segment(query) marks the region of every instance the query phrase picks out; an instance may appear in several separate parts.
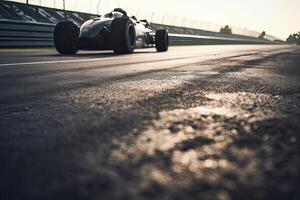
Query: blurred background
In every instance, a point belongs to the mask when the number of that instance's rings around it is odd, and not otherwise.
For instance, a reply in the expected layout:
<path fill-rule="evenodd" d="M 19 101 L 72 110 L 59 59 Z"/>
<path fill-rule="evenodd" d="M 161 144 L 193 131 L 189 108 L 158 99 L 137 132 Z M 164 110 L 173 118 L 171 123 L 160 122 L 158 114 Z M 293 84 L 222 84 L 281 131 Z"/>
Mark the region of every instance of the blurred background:
<path fill-rule="evenodd" d="M 126 10 L 130 15 L 134 15 L 141 19 L 146 19 L 151 22 L 161 24 L 206 30 L 209 31 L 218 32 L 227 25 L 230 27 L 233 34 L 243 35 L 258 38 L 262 32 L 266 32 L 265 39 L 272 40 L 285 40 L 292 31 L 297 30 L 297 26 L 291 30 L 282 28 L 278 31 L 276 25 L 279 21 L 274 19 L 272 15 L 276 8 L 269 6 L 269 12 L 265 5 L 269 0 L 260 3 L 259 7 L 255 7 L 257 0 L 255 0 L 250 5 L 248 1 L 243 2 L 242 4 L 235 0 L 229 0 L 232 1 L 236 1 L 236 4 L 228 3 L 218 0 L 213 0 L 209 2 L 205 1 L 196 1 L 192 0 L 182 1 L 168 1 L 152 0 L 151 2 L 142 0 L 85 0 L 13 0 L 13 1 L 54 8 L 63 9 L 65 1 L 65 8 L 66 10 L 96 14 L 102 14 L 110 11 L 116 7 L 120 7 Z M 275 25 L 269 23 L 267 19 L 271 17 Z M 247 15 L 252 15 L 252 21 L 247 20 L 250 17 Z M 280 12 L 284 13 L 284 8 L 282 7 Z M 248 13 L 244 12 L 243 8 L 248 10 Z M 260 6 L 265 11 L 260 11 Z M 273 6 L 277 5 L 275 0 Z M 286 0 L 290 2 L 295 0 Z M 226 6 L 231 4 L 231 7 Z"/>

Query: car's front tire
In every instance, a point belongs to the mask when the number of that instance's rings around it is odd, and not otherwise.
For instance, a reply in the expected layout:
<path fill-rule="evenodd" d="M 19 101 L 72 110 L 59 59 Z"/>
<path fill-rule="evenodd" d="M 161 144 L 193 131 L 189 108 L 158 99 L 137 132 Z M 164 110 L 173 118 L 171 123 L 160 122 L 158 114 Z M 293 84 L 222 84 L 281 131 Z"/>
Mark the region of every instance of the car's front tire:
<path fill-rule="evenodd" d="M 169 45 L 169 38 L 167 30 L 158 30 L 156 31 L 155 40 L 155 44 L 157 52 L 164 52 L 168 51 Z"/>
<path fill-rule="evenodd" d="M 112 47 L 115 53 L 120 54 L 126 54 L 133 53 L 134 50 L 136 45 L 136 33 L 134 25 L 132 21 L 127 17 L 123 17 L 121 18 L 117 18 L 113 20 L 111 27 L 111 37 L 110 39 Z"/>
<path fill-rule="evenodd" d="M 73 22 L 66 21 L 68 22 L 59 22 L 56 26 L 54 32 L 54 42 L 56 50 L 61 54 L 76 54 L 78 50 L 79 29 Z"/>

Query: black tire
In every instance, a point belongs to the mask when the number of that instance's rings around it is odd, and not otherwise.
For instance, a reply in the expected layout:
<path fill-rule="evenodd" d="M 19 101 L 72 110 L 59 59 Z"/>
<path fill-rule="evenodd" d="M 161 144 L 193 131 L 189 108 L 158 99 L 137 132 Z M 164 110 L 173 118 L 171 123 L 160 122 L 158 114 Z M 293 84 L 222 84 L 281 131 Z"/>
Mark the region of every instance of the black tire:
<path fill-rule="evenodd" d="M 155 40 L 155 44 L 157 52 L 164 52 L 168 51 L 169 45 L 169 38 L 167 30 L 158 30 L 156 31 Z"/>
<path fill-rule="evenodd" d="M 61 54 L 76 54 L 77 50 L 78 52 L 78 47 L 79 32 L 79 28 L 72 22 L 59 22 L 56 26 L 54 32 L 54 42 L 56 50 Z"/>
<path fill-rule="evenodd" d="M 111 27 L 111 39 L 110 39 L 112 47 L 115 53 L 120 54 L 126 54 L 133 53 L 136 43 L 136 34 L 134 25 L 132 21 L 127 17 L 123 17 L 121 18 L 117 18 L 113 20 Z"/>

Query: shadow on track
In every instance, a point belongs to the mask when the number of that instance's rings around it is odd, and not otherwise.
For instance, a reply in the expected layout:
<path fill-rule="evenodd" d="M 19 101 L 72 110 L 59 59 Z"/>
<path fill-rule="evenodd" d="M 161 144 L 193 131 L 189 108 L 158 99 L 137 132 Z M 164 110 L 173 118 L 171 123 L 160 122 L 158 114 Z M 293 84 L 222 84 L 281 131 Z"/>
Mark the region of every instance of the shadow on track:
<path fill-rule="evenodd" d="M 130 55 L 141 54 L 149 54 L 158 53 L 155 51 L 138 51 L 131 54 L 116 54 L 112 51 L 109 52 L 105 51 L 101 52 L 97 51 L 79 51 L 77 54 L 73 55 L 62 55 L 56 52 L 52 54 L 43 54 L 43 56 L 56 57 L 63 58 L 61 57 L 72 58 L 79 58 L 83 57 L 94 58 L 103 58 L 114 57 Z M 31 55 L 31 57 L 38 57 L 41 55 Z"/>

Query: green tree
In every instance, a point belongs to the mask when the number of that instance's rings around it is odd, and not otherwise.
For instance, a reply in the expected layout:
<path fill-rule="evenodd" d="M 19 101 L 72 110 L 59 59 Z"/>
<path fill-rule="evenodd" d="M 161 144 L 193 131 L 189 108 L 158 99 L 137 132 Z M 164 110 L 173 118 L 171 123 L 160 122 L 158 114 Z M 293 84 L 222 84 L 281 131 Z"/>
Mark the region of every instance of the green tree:
<path fill-rule="evenodd" d="M 220 29 L 220 33 L 227 34 L 232 34 L 232 29 L 227 25 L 225 26 Z"/>
<path fill-rule="evenodd" d="M 300 45 L 300 32 L 297 32 L 299 33 L 292 34 L 287 38 L 287 42 L 290 44 L 296 44 Z"/>

